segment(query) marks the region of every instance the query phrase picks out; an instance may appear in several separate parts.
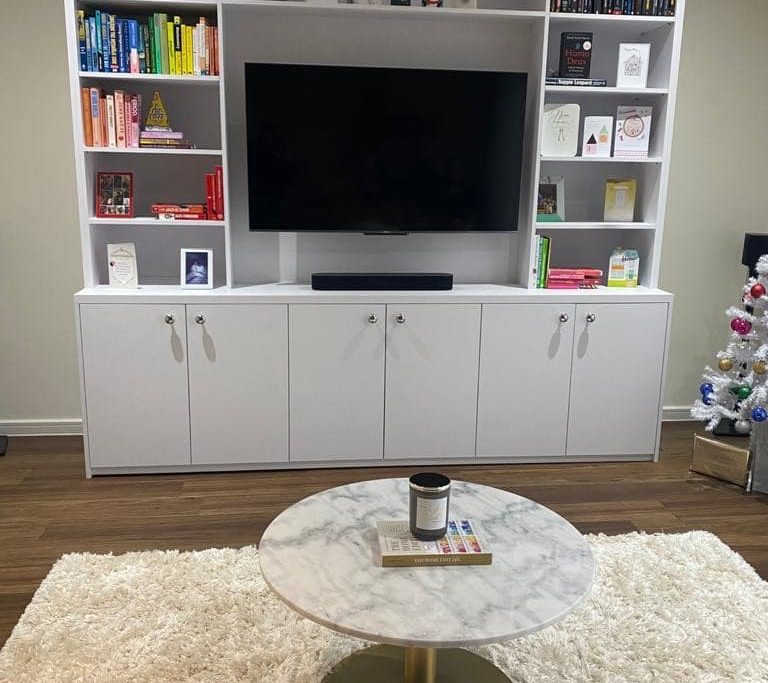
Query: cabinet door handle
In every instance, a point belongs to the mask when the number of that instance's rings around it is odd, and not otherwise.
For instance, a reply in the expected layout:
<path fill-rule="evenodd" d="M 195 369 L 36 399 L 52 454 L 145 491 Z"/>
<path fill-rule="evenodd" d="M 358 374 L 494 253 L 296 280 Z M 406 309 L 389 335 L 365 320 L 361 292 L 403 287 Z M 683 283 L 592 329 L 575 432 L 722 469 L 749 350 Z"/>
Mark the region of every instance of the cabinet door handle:
<path fill-rule="evenodd" d="M 206 318 L 204 314 L 200 313 L 198 313 L 195 317 L 195 322 L 200 325 L 202 325 L 206 323 Z"/>
<path fill-rule="evenodd" d="M 174 314 L 172 313 L 167 313 L 164 317 L 164 322 L 167 324 L 172 325 L 176 322 L 176 318 Z"/>
<path fill-rule="evenodd" d="M 590 312 L 586 314 L 586 321 L 587 323 L 591 323 L 595 322 L 596 318 L 595 314 Z"/>
<path fill-rule="evenodd" d="M 567 313 L 561 313 L 559 316 L 559 321 L 562 323 L 566 323 L 569 321 L 569 317 Z"/>
<path fill-rule="evenodd" d="M 396 315 L 395 319 L 396 323 L 400 324 L 404 324 L 406 321 L 406 317 L 404 314 L 400 313 Z"/>
<path fill-rule="evenodd" d="M 367 319 L 370 324 L 374 324 L 378 322 L 378 318 L 377 317 L 374 313 L 370 313 Z"/>

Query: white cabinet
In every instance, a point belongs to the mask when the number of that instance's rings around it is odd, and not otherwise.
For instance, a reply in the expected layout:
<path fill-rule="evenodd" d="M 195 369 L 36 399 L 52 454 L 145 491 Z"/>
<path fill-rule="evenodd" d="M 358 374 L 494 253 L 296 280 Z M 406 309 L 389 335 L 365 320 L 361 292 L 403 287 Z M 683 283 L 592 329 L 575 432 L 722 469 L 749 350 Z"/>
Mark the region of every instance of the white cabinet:
<path fill-rule="evenodd" d="M 618 304 L 580 304 L 576 306 L 576 319 L 568 427 L 567 455 L 578 456 L 609 455 L 649 455 L 655 453 L 659 421 L 660 401 L 666 338 L 668 307 L 667 303 Z"/>
<path fill-rule="evenodd" d="M 143 467 L 190 464 L 190 449 L 185 316 L 183 305 L 149 304 L 82 304 L 80 308 L 80 317 L 89 457 L 91 467 Z"/>
<path fill-rule="evenodd" d="M 385 459 L 472 457 L 475 451 L 478 366 L 481 308 L 479 304 L 412 304 L 387 306 L 387 339 L 385 443 Z"/>
<path fill-rule="evenodd" d="M 289 305 L 290 411 L 290 456 L 292 461 L 381 459 L 383 446 L 385 340 L 385 305 L 328 304 L 308 305 Z"/>
<path fill-rule="evenodd" d="M 234 304 L 198 305 L 187 304 L 187 319 L 189 363 L 189 394 L 191 441 L 191 460 L 193 464 L 276 462 L 288 460 L 288 351 L 287 306 L 276 304 Z"/>
<path fill-rule="evenodd" d="M 558 304 L 492 304 L 483 306 L 477 427 L 477 457 L 502 457 L 561 456 L 565 453 L 575 306 L 571 303 Z"/>

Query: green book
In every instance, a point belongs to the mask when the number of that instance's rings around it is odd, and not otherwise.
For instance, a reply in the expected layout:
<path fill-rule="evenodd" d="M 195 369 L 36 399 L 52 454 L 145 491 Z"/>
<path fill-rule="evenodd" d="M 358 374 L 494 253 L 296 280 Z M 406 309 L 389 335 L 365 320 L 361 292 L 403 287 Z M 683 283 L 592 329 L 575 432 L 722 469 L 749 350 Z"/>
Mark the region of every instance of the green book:
<path fill-rule="evenodd" d="M 541 288 L 547 288 L 548 273 L 550 258 L 550 253 L 551 237 L 543 237 L 542 252 L 543 257 L 542 260 L 543 263 L 540 275 L 541 279 Z"/>
<path fill-rule="evenodd" d="M 151 27 L 146 24 L 141 24 L 141 30 L 145 53 L 145 73 L 154 73 L 153 52 L 151 48 L 151 40 L 152 32 Z"/>
<path fill-rule="evenodd" d="M 158 46 L 158 52 L 160 56 L 160 73 L 165 74 L 170 74 L 170 68 L 167 35 L 167 14 L 158 12 L 156 26 L 156 46 Z"/>

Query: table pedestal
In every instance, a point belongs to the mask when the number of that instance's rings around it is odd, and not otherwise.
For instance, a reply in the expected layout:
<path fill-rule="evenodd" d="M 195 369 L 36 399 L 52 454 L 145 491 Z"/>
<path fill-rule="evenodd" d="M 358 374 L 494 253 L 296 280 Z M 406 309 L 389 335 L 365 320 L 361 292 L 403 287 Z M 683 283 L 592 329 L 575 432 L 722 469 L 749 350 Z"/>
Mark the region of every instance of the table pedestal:
<path fill-rule="evenodd" d="M 424 683 L 509 683 L 509 678 L 489 661 L 469 651 L 457 648 L 445 649 L 377 645 L 354 653 L 338 663 L 330 673 L 323 679 L 323 683 Z"/>

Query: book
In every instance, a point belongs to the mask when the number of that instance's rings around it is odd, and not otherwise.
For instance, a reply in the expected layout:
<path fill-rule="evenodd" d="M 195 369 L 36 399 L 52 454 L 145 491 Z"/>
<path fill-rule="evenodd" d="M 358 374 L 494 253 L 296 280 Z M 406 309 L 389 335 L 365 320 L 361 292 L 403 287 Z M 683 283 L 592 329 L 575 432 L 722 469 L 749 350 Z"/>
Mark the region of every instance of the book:
<path fill-rule="evenodd" d="M 184 72 L 182 64 L 182 41 L 181 20 L 180 16 L 177 15 L 173 17 L 173 35 L 174 55 L 175 73 L 181 76 Z"/>
<path fill-rule="evenodd" d="M 580 105 L 573 103 L 564 104 L 546 103 L 544 107 L 541 152 L 542 156 L 553 156 L 572 157 L 576 156 L 578 145 L 578 136 L 580 112 Z"/>
<path fill-rule="evenodd" d="M 78 10 L 77 13 L 78 38 L 80 71 L 84 71 L 88 70 L 88 65 L 86 45 L 86 27 L 85 10 Z"/>
<path fill-rule="evenodd" d="M 603 157 L 607 158 L 611 156 L 611 147 L 613 131 L 613 116 L 586 116 L 584 119 L 584 124 L 582 148 L 582 157 Z"/>
<path fill-rule="evenodd" d="M 385 567 L 408 567 L 454 565 L 488 565 L 492 563 L 492 553 L 480 527 L 476 522 L 467 519 L 449 520 L 446 535 L 434 541 L 421 541 L 412 536 L 407 521 L 381 521 L 377 523 L 377 528 L 381 565 Z"/>
<path fill-rule="evenodd" d="M 650 52 L 650 43 L 619 43 L 616 87 L 623 88 L 643 88 L 647 86 Z"/>
<path fill-rule="evenodd" d="M 115 115 L 116 146 L 122 148 L 127 147 L 126 136 L 125 96 L 125 93 L 121 90 L 115 90 L 113 95 L 114 99 Z"/>
<path fill-rule="evenodd" d="M 93 128 L 91 114 L 91 110 L 90 89 L 87 87 L 81 87 L 81 113 L 83 124 L 83 141 L 85 146 L 89 147 L 93 146 Z"/>
<path fill-rule="evenodd" d="M 632 222 L 634 218 L 635 201 L 637 189 L 637 181 L 634 179 L 610 179 L 606 181 L 604 212 L 604 221 L 609 222 Z"/>
<path fill-rule="evenodd" d="M 140 73 L 140 63 L 139 46 L 140 42 L 139 33 L 139 25 L 137 20 L 133 19 L 129 19 L 127 22 L 128 28 L 128 42 L 129 46 L 128 53 L 128 64 L 130 73 Z"/>
<path fill-rule="evenodd" d="M 168 73 L 172 75 L 176 75 L 176 63 L 174 43 L 174 25 L 172 21 L 167 21 L 165 27 L 168 56 L 169 69 Z"/>
<path fill-rule="evenodd" d="M 561 32 L 561 38 L 559 68 L 559 78 L 589 78 L 590 72 L 593 34 L 589 32 Z"/>
<path fill-rule="evenodd" d="M 109 93 L 106 97 L 106 114 L 107 136 L 107 147 L 117 147 L 116 122 L 114 95 Z"/>
<path fill-rule="evenodd" d="M 576 78 L 546 77 L 545 82 L 546 85 L 557 86 L 564 86 L 599 87 L 607 87 L 607 79 Z"/>
<path fill-rule="evenodd" d="M 614 148 L 614 157 L 639 158 L 647 158 L 648 154 L 651 129 L 652 107 L 648 106 L 619 106 L 617 110 L 615 143 Z"/>

